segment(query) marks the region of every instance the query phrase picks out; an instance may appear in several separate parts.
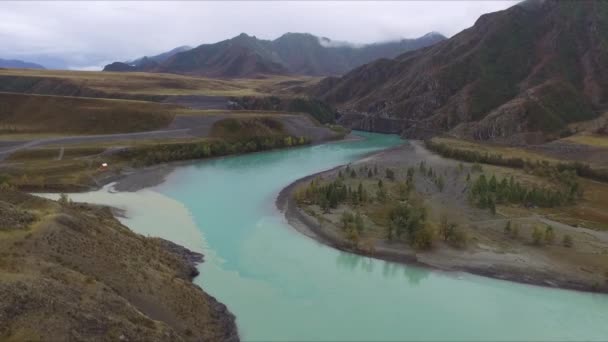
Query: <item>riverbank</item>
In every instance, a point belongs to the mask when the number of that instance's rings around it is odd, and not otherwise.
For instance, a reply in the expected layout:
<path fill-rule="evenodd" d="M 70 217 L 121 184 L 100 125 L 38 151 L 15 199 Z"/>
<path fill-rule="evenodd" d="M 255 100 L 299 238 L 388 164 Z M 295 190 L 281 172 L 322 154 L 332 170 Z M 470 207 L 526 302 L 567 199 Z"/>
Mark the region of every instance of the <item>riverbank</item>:
<path fill-rule="evenodd" d="M 298 231 L 322 243 L 348 252 L 396 262 L 423 266 L 443 271 L 462 272 L 528 284 L 585 291 L 608 292 L 608 282 L 603 282 L 602 264 L 608 245 L 608 233 L 577 228 L 543 219 L 551 224 L 556 234 L 570 234 L 575 237 L 574 247 L 567 248 L 556 245 L 540 247 L 534 246 L 523 238 L 513 239 L 506 237 L 502 231 L 507 221 L 517 222 L 521 227 L 521 235 L 525 235 L 540 218 L 533 213 L 510 215 L 508 208 L 499 208 L 497 215 L 473 207 L 467 202 L 466 185 L 458 176 L 446 176 L 445 190 L 440 191 L 424 177 L 415 177 L 415 189 L 423 196 L 425 205 L 429 210 L 431 219 L 437 220 L 441 214 L 448 212 L 469 235 L 469 242 L 466 248 L 454 248 L 441 241 L 436 241 L 434 248 L 428 251 L 415 250 L 404 242 L 389 242 L 380 238 L 371 238 L 372 245 L 358 246 L 349 241 L 334 220 L 337 214 L 322 215 L 320 211 L 315 213 L 313 208 L 301 209 L 293 196 L 297 189 L 318 178 L 333 179 L 340 173 L 346 173 L 344 166 L 332 169 L 302 178 L 283 189 L 276 200 L 276 205 L 285 215 L 289 223 Z M 382 169 L 402 170 L 408 167 L 416 167 L 421 160 L 441 174 L 451 175 L 452 171 L 461 167 L 458 162 L 440 157 L 426 150 L 420 142 L 413 142 L 407 145 L 375 153 L 349 165 L 354 169 L 372 165 Z M 373 227 L 372 220 L 365 219 Z M 372 229 L 381 230 L 381 225 Z M 345 210 L 339 206 L 337 212 Z"/>
<path fill-rule="evenodd" d="M 168 175 L 177 168 L 195 164 L 205 161 L 217 160 L 237 156 L 235 155 L 222 156 L 202 159 L 182 161 L 169 162 L 141 168 L 132 168 L 122 173 L 96 179 L 96 187 L 87 191 L 94 191 L 114 182 L 113 189 L 120 192 L 124 191 L 133 192 L 143 189 L 153 187 L 163 183 Z M 306 146 L 313 146 L 323 144 L 328 144 L 362 140 L 362 138 L 352 133 L 343 138 L 338 140 L 320 141 Z M 250 152 L 249 154 L 254 154 L 265 153 L 269 151 Z"/>

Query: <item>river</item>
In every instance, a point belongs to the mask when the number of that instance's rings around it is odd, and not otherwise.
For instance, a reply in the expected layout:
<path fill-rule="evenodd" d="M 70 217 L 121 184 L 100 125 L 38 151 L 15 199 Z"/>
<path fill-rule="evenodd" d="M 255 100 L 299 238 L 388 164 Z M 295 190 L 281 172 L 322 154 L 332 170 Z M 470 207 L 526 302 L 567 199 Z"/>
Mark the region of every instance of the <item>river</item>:
<path fill-rule="evenodd" d="M 602 340 L 608 339 L 608 296 L 532 286 L 459 273 L 445 273 L 358 256 L 332 249 L 296 232 L 275 207 L 275 199 L 280 190 L 298 178 L 356 160 L 366 153 L 401 144 L 397 136 L 361 133 L 366 139 L 208 160 L 177 168 L 162 185 L 132 193 L 114 193 L 110 186 L 95 192 L 69 195 L 74 200 L 113 205 L 127 210 L 129 216 L 121 220 L 136 232 L 165 238 L 205 254 L 205 262 L 199 266 L 200 275 L 194 281 L 226 305 L 236 316 L 241 339 L 250 341 L 383 340 Z"/>

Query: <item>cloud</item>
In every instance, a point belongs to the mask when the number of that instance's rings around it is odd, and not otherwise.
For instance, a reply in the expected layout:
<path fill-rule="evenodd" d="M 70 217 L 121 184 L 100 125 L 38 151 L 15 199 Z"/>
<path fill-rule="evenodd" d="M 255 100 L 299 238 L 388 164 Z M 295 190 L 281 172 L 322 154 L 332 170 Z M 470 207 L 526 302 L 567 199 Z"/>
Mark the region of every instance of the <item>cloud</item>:
<path fill-rule="evenodd" d="M 17 57 L 30 57 L 65 61 L 63 65 L 75 68 L 101 64 L 106 61 L 134 59 L 144 55 L 154 55 L 182 45 L 196 46 L 205 43 L 212 43 L 235 36 L 243 32 L 265 39 L 274 39 L 286 32 L 306 32 L 331 39 L 332 44 L 343 42 L 361 44 L 421 36 L 432 30 L 450 36 L 473 24 L 480 15 L 512 6 L 515 1 L 405 1 L 401 2 L 329 1 L 297 1 L 293 2 L 259 1 L 198 2 L 194 1 L 82 1 L 0 1 L 0 58 Z"/>

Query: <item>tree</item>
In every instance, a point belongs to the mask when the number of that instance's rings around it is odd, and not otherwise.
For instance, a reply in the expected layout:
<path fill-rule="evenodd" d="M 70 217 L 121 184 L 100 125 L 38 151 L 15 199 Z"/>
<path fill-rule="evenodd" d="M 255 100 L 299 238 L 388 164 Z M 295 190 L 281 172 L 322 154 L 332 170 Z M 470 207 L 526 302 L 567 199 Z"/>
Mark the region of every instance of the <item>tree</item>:
<path fill-rule="evenodd" d="M 351 178 L 356 178 L 357 176 L 357 174 L 354 168 L 352 170 L 351 168 L 350 174 Z"/>
<path fill-rule="evenodd" d="M 424 161 L 421 161 L 419 164 L 419 170 L 422 174 L 426 174 L 426 166 Z"/>
<path fill-rule="evenodd" d="M 385 202 L 387 198 L 387 194 L 386 189 L 382 186 L 381 186 L 377 189 L 376 194 L 377 200 L 382 203 L 384 203 Z"/>
<path fill-rule="evenodd" d="M 519 236 L 519 226 L 518 224 L 514 224 L 513 227 L 511 236 L 513 239 L 517 239 Z"/>
<path fill-rule="evenodd" d="M 494 199 L 493 196 L 488 196 L 487 201 L 487 205 L 493 215 L 497 214 L 496 213 L 496 204 Z"/>
<path fill-rule="evenodd" d="M 358 186 L 357 195 L 358 193 L 358 198 L 360 203 L 363 203 L 367 201 L 367 194 L 364 188 L 363 187 L 361 181 Z"/>
<path fill-rule="evenodd" d="M 356 212 L 356 213 L 354 220 L 355 228 L 360 234 L 364 229 L 364 223 L 362 218 L 359 212 Z"/>
<path fill-rule="evenodd" d="M 504 234 L 510 236 L 512 232 L 511 223 L 510 219 L 506 224 L 504 228 Z"/>
<path fill-rule="evenodd" d="M 562 243 L 563 246 L 569 248 L 573 246 L 573 240 L 571 236 L 567 234 L 563 236 Z"/>
<path fill-rule="evenodd" d="M 388 168 L 386 170 L 385 168 L 386 178 L 392 181 L 393 180 L 395 180 L 395 174 L 393 170 Z"/>
<path fill-rule="evenodd" d="M 371 168 L 370 170 L 369 168 L 367 176 L 368 178 L 372 178 L 373 177 L 373 173 Z"/>
<path fill-rule="evenodd" d="M 352 213 L 346 211 L 342 213 L 340 221 L 342 225 L 343 230 L 348 230 L 354 220 Z"/>
<path fill-rule="evenodd" d="M 415 238 L 416 232 L 424 227 L 426 218 L 426 211 L 422 208 L 415 207 L 403 203 L 399 203 L 389 211 L 389 228 L 388 235 L 389 239 L 400 238 L 405 235 L 412 244 Z"/>
<path fill-rule="evenodd" d="M 319 204 L 324 214 L 325 212 L 326 214 L 330 212 L 330 207 L 329 200 L 324 196 L 322 196 L 320 200 L 320 204 Z"/>
<path fill-rule="evenodd" d="M 377 165 L 374 165 L 374 170 L 373 168 L 374 175 L 378 176 L 376 175 L 378 175 L 378 170 Z"/>
<path fill-rule="evenodd" d="M 64 193 L 61 193 L 59 198 L 58 201 L 61 205 L 68 205 L 70 204 L 70 200 L 68 196 Z"/>
<path fill-rule="evenodd" d="M 545 229 L 544 237 L 545 243 L 550 244 L 552 244 L 555 238 L 554 230 L 552 226 L 548 225 L 547 225 Z"/>
<path fill-rule="evenodd" d="M 440 192 L 442 192 L 444 190 L 445 184 L 443 176 L 439 175 L 435 180 L 435 183 Z"/>
<path fill-rule="evenodd" d="M 542 228 L 538 226 L 535 226 L 532 233 L 532 240 L 533 244 L 538 246 L 542 245 L 543 241 L 544 234 Z"/>
<path fill-rule="evenodd" d="M 425 225 L 420 228 L 413 233 L 412 244 L 416 249 L 426 250 L 431 248 L 433 244 L 433 232 L 429 227 Z"/>
<path fill-rule="evenodd" d="M 473 172 L 483 172 L 483 167 L 477 162 L 476 162 L 472 165 L 471 170 Z"/>
<path fill-rule="evenodd" d="M 410 187 L 407 182 L 399 182 L 397 185 L 397 189 L 399 197 L 399 199 L 404 200 L 405 200 L 408 198 L 410 190 Z"/>
<path fill-rule="evenodd" d="M 447 242 L 452 232 L 451 230 L 453 229 L 452 225 L 448 222 L 448 219 L 446 214 L 442 214 L 440 218 L 440 223 L 439 232 L 445 242 Z"/>

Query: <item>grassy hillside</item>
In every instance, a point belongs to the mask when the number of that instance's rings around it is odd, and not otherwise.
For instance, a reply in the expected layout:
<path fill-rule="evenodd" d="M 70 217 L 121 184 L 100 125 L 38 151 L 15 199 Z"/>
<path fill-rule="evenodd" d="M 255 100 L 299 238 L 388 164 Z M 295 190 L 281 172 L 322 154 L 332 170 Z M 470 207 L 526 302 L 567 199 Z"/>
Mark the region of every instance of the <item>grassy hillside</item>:
<path fill-rule="evenodd" d="M 0 93 L 0 133 L 52 133 L 75 134 L 94 134 L 121 133 L 154 130 L 168 126 L 174 118 L 173 111 L 179 108 L 175 106 L 149 102 L 122 100 L 33 95 L 6 93 Z"/>
<path fill-rule="evenodd" d="M 161 239 L 144 237 L 134 233 L 117 221 L 108 209 L 64 202 L 59 203 L 4 189 L 0 194 L 0 341 L 44 340 L 129 340 L 164 341 L 237 340 L 234 318 L 225 307 L 189 281 L 196 271 L 186 258 L 193 255 Z"/>
<path fill-rule="evenodd" d="M 109 97 L 121 95 L 146 95 L 151 96 L 188 95 L 225 96 L 245 96 L 266 95 L 297 83 L 317 82 L 320 78 L 304 77 L 293 77 L 277 76 L 255 79 L 236 79 L 226 80 L 168 74 L 70 71 L 40 70 L 26 70 L 4 69 L 0 71 L 0 91 L 75 96 L 81 96 L 88 93 L 91 97 L 97 92 L 99 97 Z"/>

